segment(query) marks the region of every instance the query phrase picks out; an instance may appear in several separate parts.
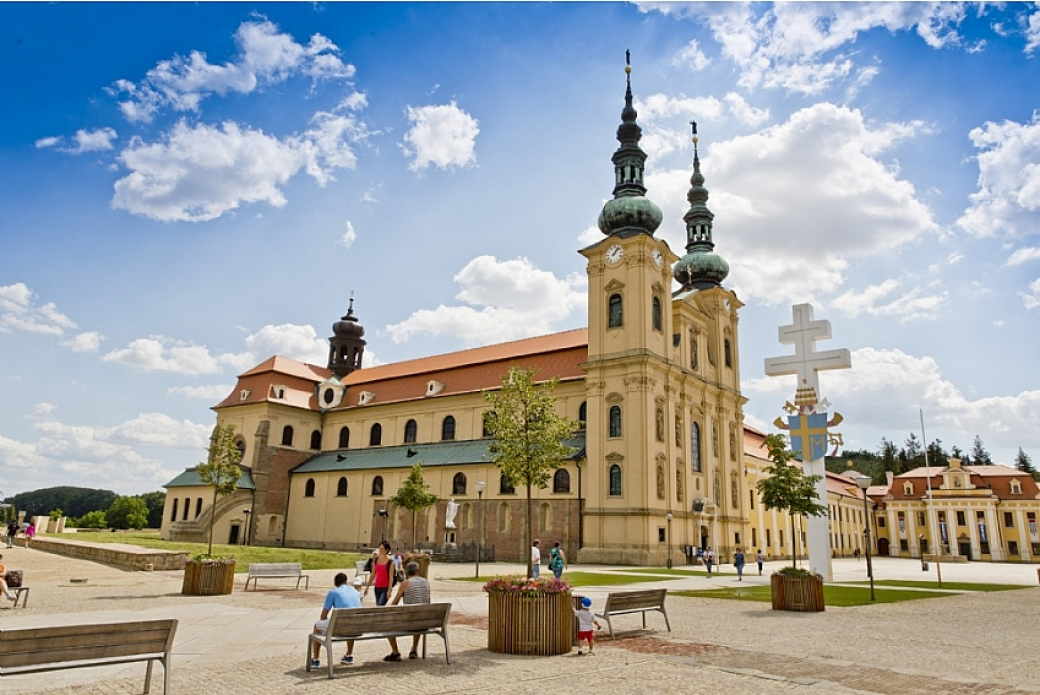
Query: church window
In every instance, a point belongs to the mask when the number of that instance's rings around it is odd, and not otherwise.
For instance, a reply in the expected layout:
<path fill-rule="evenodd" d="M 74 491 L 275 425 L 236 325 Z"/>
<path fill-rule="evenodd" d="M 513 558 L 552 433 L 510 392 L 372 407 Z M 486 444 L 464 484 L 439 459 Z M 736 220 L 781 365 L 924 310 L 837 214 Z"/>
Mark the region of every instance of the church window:
<path fill-rule="evenodd" d="M 724 339 L 724 365 L 729 368 L 733 367 L 732 366 L 732 357 L 731 342 L 729 338 Z"/>
<path fill-rule="evenodd" d="M 442 425 L 441 439 L 444 441 L 450 441 L 455 439 L 456 422 L 454 416 L 449 415 L 444 418 Z"/>
<path fill-rule="evenodd" d="M 320 430 L 314 430 L 311 435 L 310 442 L 310 449 L 315 450 L 321 450 L 321 439 L 322 439 Z"/>
<path fill-rule="evenodd" d="M 313 478 L 309 478 L 306 482 L 304 496 L 307 497 L 315 497 L 315 481 Z"/>
<path fill-rule="evenodd" d="M 406 424 L 404 431 L 404 443 L 412 443 L 416 442 L 417 434 L 417 422 L 413 419 L 409 419 Z"/>
<path fill-rule="evenodd" d="M 656 424 L 656 437 L 657 441 L 664 442 L 664 409 L 661 407 L 657 407 L 655 420 Z"/>
<path fill-rule="evenodd" d="M 178 505 L 179 500 L 176 498 L 174 498 L 172 504 L 172 511 L 170 521 L 174 523 L 177 519 Z"/>
<path fill-rule="evenodd" d="M 609 437 L 616 438 L 622 436 L 621 409 L 619 405 L 613 405 L 609 411 Z"/>
<path fill-rule="evenodd" d="M 515 487 L 507 476 L 503 474 L 500 478 L 500 494 L 515 494 Z"/>
<path fill-rule="evenodd" d="M 348 448 L 349 444 L 350 434 L 349 427 L 345 426 L 340 429 L 339 435 L 339 448 L 344 449 Z"/>
<path fill-rule="evenodd" d="M 553 479 L 553 493 L 570 493 L 570 476 L 568 470 L 561 468 L 555 472 Z"/>
<path fill-rule="evenodd" d="M 281 442 L 282 446 L 293 446 L 294 431 L 291 425 L 286 425 L 283 429 Z"/>
<path fill-rule="evenodd" d="M 609 297 L 608 304 L 608 328 L 620 328 L 623 324 L 623 315 L 622 298 L 620 294 L 613 294 Z"/>
<path fill-rule="evenodd" d="M 755 492 L 753 489 L 749 489 L 748 494 L 749 492 L 749 508 L 754 511 L 755 508 Z"/>
<path fill-rule="evenodd" d="M 579 407 L 578 414 L 578 422 L 580 430 L 586 430 L 587 414 L 587 402 L 583 401 Z"/>
<path fill-rule="evenodd" d="M 184 506 L 183 509 L 182 520 L 187 522 L 188 518 L 190 509 L 190 498 L 185 497 L 183 501 Z"/>
<path fill-rule="evenodd" d="M 655 296 L 652 300 L 652 328 L 657 331 L 662 331 L 662 314 L 661 299 Z"/>
<path fill-rule="evenodd" d="M 698 423 L 694 422 L 691 426 L 691 468 L 693 472 L 701 472 L 702 468 L 700 445 L 700 429 Z"/>
<path fill-rule="evenodd" d="M 660 499 L 665 499 L 665 483 L 664 468 L 662 464 L 658 463 L 656 468 L 657 498 Z"/>
<path fill-rule="evenodd" d="M 1006 528 L 1014 528 L 1013 512 L 1004 512 L 1004 524 Z"/>
<path fill-rule="evenodd" d="M 676 479 L 675 483 L 676 495 L 676 503 L 684 503 L 684 497 L 683 478 L 681 469 L 676 471 Z"/>
<path fill-rule="evenodd" d="M 346 497 L 348 490 L 348 483 L 346 477 L 341 477 L 338 482 L 337 489 L 337 496 L 342 497 Z"/>
<path fill-rule="evenodd" d="M 964 511 L 957 511 L 956 514 L 957 526 L 966 526 L 966 516 Z"/>
<path fill-rule="evenodd" d="M 609 469 L 609 494 L 612 496 L 620 496 L 622 493 L 622 488 L 621 467 L 617 464 L 612 464 Z"/>
<path fill-rule="evenodd" d="M 452 494 L 457 495 L 466 495 L 467 480 L 465 474 L 461 473 L 457 473 L 453 478 L 452 489 Z"/>
<path fill-rule="evenodd" d="M 370 433 L 370 446 L 377 446 L 381 445 L 382 429 L 381 424 L 377 423 L 372 426 Z"/>
<path fill-rule="evenodd" d="M 202 509 L 203 499 L 200 497 L 196 499 L 195 519 L 200 516 Z"/>
<path fill-rule="evenodd" d="M 372 481 L 371 488 L 371 496 L 383 496 L 383 491 L 384 485 L 382 476 L 375 476 Z"/>

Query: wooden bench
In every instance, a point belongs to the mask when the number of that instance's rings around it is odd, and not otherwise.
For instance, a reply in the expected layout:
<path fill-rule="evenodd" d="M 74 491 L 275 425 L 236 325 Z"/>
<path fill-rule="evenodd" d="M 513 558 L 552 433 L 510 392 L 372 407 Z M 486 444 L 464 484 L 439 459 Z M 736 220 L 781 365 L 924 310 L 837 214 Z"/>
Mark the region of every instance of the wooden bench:
<path fill-rule="evenodd" d="M 660 612 L 664 617 L 668 631 L 670 631 L 670 625 L 664 604 L 667 589 L 653 589 L 610 593 L 602 610 L 594 614 L 598 617 L 603 618 L 607 623 L 612 638 L 615 636 L 610 616 L 640 612 L 642 615 L 643 629 L 646 629 L 646 613 L 650 611 Z"/>
<path fill-rule="evenodd" d="M 427 657 L 426 635 L 432 634 L 440 636 L 444 642 L 446 662 L 451 663 L 449 640 L 447 628 L 451 607 L 451 603 L 432 603 L 355 608 L 334 608 L 329 615 L 329 625 L 324 635 L 311 633 L 307 646 L 306 670 L 311 671 L 311 642 L 317 642 L 325 647 L 329 678 L 333 677 L 334 661 L 332 657 L 332 644 L 339 641 L 354 640 L 384 639 L 390 637 L 410 637 L 416 635 L 423 635 L 422 659 Z"/>
<path fill-rule="evenodd" d="M 309 590 L 309 575 L 302 574 L 302 565 L 298 563 L 249 563 L 245 588 L 247 592 L 251 580 L 256 591 L 257 585 L 257 579 L 264 578 L 296 579 L 296 590 L 301 580 L 305 580 L 305 588 Z"/>
<path fill-rule="evenodd" d="M 0 676 L 51 671 L 62 669 L 147 661 L 144 694 L 149 692 L 154 660 L 162 662 L 164 669 L 164 693 L 170 694 L 171 652 L 178 621 L 171 619 L 87 625 L 66 625 L 38 628 L 0 630 Z"/>
<path fill-rule="evenodd" d="M 27 605 L 27 603 L 30 587 L 26 586 L 21 586 L 19 587 L 9 587 L 9 591 L 15 594 L 15 599 L 12 607 L 17 608 L 20 600 L 24 609 Z"/>

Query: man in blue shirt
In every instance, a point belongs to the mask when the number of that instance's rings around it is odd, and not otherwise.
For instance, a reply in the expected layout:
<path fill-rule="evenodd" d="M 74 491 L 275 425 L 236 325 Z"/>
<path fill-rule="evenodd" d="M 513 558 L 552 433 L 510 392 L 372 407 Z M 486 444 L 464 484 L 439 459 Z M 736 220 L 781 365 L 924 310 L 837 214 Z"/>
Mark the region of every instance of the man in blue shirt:
<path fill-rule="evenodd" d="M 327 593 L 319 621 L 316 622 L 313 630 L 314 634 L 324 634 L 328 628 L 330 611 L 334 608 L 361 608 L 361 597 L 355 589 L 347 584 L 347 575 L 343 572 L 336 574 L 334 580 L 335 588 Z M 320 668 L 319 654 L 321 645 L 317 642 L 312 642 L 312 653 L 311 668 Z M 352 653 L 354 644 L 352 640 L 348 640 L 347 654 L 342 658 L 341 663 L 346 664 L 353 664 L 353 658 Z"/>

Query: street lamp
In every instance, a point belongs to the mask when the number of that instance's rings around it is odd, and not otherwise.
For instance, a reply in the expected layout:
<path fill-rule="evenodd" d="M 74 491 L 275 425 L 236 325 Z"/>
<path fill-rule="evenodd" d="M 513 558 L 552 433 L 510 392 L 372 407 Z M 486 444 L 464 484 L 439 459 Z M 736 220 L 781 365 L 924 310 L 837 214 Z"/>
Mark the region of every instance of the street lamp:
<path fill-rule="evenodd" d="M 387 509 L 382 509 L 378 511 L 379 516 L 382 517 L 382 534 L 381 541 L 386 541 L 386 530 L 387 520 L 389 513 Z"/>
<path fill-rule="evenodd" d="M 479 481 L 475 483 L 478 496 L 478 523 L 476 537 L 476 555 L 475 578 L 479 578 L 481 543 L 481 538 L 483 527 L 483 507 L 482 498 L 487 482 Z"/>
<path fill-rule="evenodd" d="M 667 524 L 667 561 L 666 565 L 669 570 L 673 567 L 672 554 L 672 527 L 671 529 L 673 515 L 669 511 L 666 516 Z"/>
<path fill-rule="evenodd" d="M 870 523 L 869 513 L 867 503 L 867 490 L 872 482 L 869 476 L 855 478 L 856 483 L 863 492 L 864 518 L 865 527 L 864 531 L 866 542 L 866 546 L 865 550 L 868 576 L 870 580 L 870 597 L 871 601 L 875 601 L 875 591 L 870 548 L 871 546 Z"/>
<path fill-rule="evenodd" d="M 246 546 L 249 544 L 250 525 L 250 521 L 251 509 L 243 509 L 243 513 L 245 517 L 245 532 L 243 536 L 243 545 Z"/>

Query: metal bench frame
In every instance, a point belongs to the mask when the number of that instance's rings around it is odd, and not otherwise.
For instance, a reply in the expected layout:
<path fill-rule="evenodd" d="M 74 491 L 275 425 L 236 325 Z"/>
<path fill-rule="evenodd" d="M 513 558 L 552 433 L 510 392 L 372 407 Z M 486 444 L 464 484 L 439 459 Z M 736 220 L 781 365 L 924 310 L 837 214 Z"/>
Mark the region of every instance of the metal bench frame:
<path fill-rule="evenodd" d="M 597 617 L 604 619 L 607 623 L 611 638 L 614 638 L 614 630 L 610 617 L 638 612 L 642 614 L 642 628 L 647 629 L 646 613 L 652 611 L 660 612 L 664 617 L 667 630 L 671 631 L 667 614 L 664 605 L 667 589 L 652 589 L 609 593 L 603 610 L 595 613 Z"/>
<path fill-rule="evenodd" d="M 300 580 L 305 580 L 305 589 L 309 589 L 309 575 L 302 574 L 302 565 L 298 563 L 250 563 L 244 590 L 248 591 L 250 581 L 253 581 L 253 590 L 257 590 L 257 579 L 296 579 L 296 589 L 299 589 Z"/>

